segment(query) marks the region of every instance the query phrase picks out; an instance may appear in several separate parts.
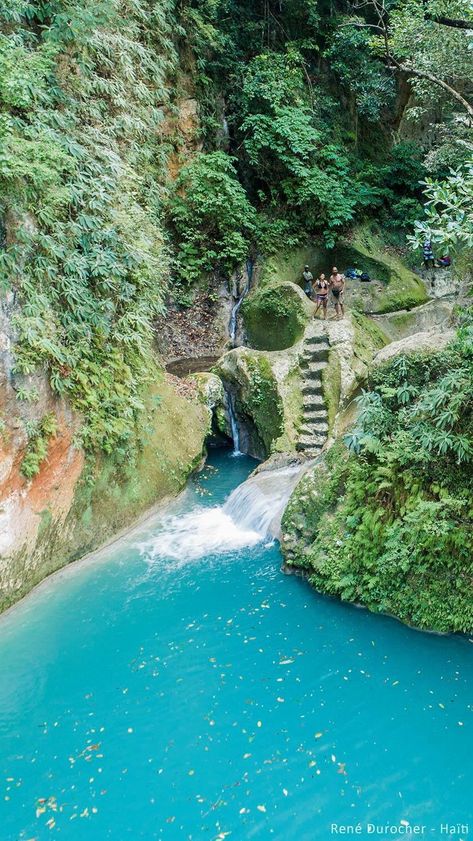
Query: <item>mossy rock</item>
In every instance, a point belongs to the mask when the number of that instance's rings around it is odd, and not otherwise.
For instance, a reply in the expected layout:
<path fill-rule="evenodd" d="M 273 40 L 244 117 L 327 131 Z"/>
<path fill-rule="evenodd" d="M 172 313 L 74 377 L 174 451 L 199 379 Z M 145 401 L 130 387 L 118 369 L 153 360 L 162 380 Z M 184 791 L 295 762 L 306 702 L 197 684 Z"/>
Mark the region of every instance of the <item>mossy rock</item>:
<path fill-rule="evenodd" d="M 322 370 L 322 383 L 324 399 L 327 410 L 328 420 L 329 434 L 333 433 L 335 423 L 335 419 L 339 409 L 341 393 L 341 367 L 339 357 L 335 350 L 332 347 L 329 352 L 328 365 Z"/>
<path fill-rule="evenodd" d="M 256 349 L 273 351 L 287 349 L 296 343 L 301 337 L 308 321 L 312 314 L 313 306 L 299 287 L 290 281 L 269 286 L 259 287 L 246 299 L 242 307 L 243 322 L 250 346 Z"/>
<path fill-rule="evenodd" d="M 267 458 L 272 451 L 274 442 L 282 436 L 284 425 L 284 409 L 276 378 L 266 354 L 245 348 L 239 348 L 225 354 L 220 360 L 214 370 L 220 376 L 233 397 L 240 433 L 240 444 L 244 452 L 258 458 Z"/>

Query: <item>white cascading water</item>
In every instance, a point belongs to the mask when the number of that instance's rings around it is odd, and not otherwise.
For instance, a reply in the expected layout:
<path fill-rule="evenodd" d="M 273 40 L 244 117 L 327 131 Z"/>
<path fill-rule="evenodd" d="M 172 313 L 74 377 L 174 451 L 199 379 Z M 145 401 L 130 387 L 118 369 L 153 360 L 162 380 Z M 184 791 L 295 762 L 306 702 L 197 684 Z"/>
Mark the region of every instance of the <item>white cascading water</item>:
<path fill-rule="evenodd" d="M 240 447 L 240 432 L 236 415 L 234 401 L 234 397 L 232 393 L 228 391 L 228 411 L 230 422 L 233 444 L 233 456 L 241 456 L 242 454 Z"/>
<path fill-rule="evenodd" d="M 262 539 L 279 537 L 282 516 L 290 496 L 302 473 L 308 465 L 298 465 L 263 471 L 251 476 L 233 491 L 224 505 L 223 509 L 231 518 L 233 522 L 250 531 L 254 531 L 260 535 Z"/>
<path fill-rule="evenodd" d="M 252 281 L 254 267 L 252 260 L 248 259 L 246 267 L 247 277 L 247 281 L 240 295 L 233 306 L 231 312 L 228 331 L 229 331 L 229 335 L 233 345 L 235 345 L 238 327 L 238 314 L 244 300 L 250 290 Z"/>
<path fill-rule="evenodd" d="M 195 508 L 191 511 L 164 520 L 160 532 L 140 547 L 149 560 L 166 559 L 172 562 L 173 567 L 182 566 L 193 560 L 239 550 L 279 536 L 282 516 L 290 496 L 303 472 L 307 469 L 307 464 L 259 472 L 251 476 L 233 491 L 223 506 L 208 508 Z"/>

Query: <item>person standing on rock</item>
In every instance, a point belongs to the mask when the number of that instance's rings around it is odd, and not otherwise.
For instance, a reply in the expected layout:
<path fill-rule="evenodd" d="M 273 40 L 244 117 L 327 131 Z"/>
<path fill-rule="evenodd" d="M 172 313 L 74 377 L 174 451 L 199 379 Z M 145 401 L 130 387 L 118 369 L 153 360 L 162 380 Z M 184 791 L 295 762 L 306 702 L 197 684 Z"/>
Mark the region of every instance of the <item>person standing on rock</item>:
<path fill-rule="evenodd" d="M 321 306 L 323 309 L 323 317 L 325 321 L 327 318 L 327 311 L 329 287 L 329 284 L 324 273 L 321 273 L 315 282 L 314 286 L 316 297 L 316 309 L 314 315 L 315 316 L 320 308 Z"/>
<path fill-rule="evenodd" d="M 302 278 L 303 276 L 303 286 L 305 294 L 310 298 L 312 291 L 313 276 L 307 264 L 304 268 Z"/>
<path fill-rule="evenodd" d="M 435 259 L 433 251 L 432 244 L 430 240 L 425 240 L 423 247 L 423 257 L 424 267 L 427 269 L 435 267 Z"/>
<path fill-rule="evenodd" d="M 339 273 L 337 267 L 333 267 L 329 283 L 334 301 L 336 314 L 337 318 L 339 319 L 344 317 L 344 300 L 345 280 L 345 276 Z"/>

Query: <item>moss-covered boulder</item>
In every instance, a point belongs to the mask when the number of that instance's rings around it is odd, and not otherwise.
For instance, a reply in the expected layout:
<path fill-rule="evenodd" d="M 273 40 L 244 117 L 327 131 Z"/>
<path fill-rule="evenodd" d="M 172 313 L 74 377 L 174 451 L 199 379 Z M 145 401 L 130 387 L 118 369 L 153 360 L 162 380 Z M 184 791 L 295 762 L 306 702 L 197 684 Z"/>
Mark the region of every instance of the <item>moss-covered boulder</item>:
<path fill-rule="evenodd" d="M 256 288 L 244 302 L 241 310 L 244 326 L 249 344 L 253 348 L 263 350 L 279 350 L 289 348 L 299 340 L 313 312 L 314 307 L 300 287 L 290 281 Z"/>
<path fill-rule="evenodd" d="M 403 339 L 415 333 L 438 329 L 450 329 L 456 324 L 455 307 L 455 302 L 435 299 L 411 310 L 402 310 L 397 312 L 378 315 L 373 317 L 375 322 L 392 341 Z"/>
<path fill-rule="evenodd" d="M 344 272 L 351 267 L 367 272 L 371 278 L 369 282 L 363 282 L 356 280 L 347 280 L 346 293 L 346 306 L 350 309 L 356 309 L 367 314 L 391 312 L 404 309 L 408 310 L 426 302 L 428 298 L 424 282 L 394 253 L 386 249 L 382 240 L 365 227 L 361 227 L 353 233 L 350 241 L 342 241 L 333 249 L 327 249 L 320 245 L 311 244 L 289 252 L 282 252 L 269 259 L 263 267 L 260 280 L 261 287 L 270 286 L 276 283 L 301 282 L 304 265 L 308 264 L 314 276 L 324 272 L 328 277 L 333 266 Z"/>
<path fill-rule="evenodd" d="M 441 331 L 435 330 L 419 332 L 405 338 L 390 343 L 376 354 L 373 360 L 373 365 L 377 368 L 397 356 L 423 353 L 427 355 L 437 353 L 445 348 L 455 337 L 456 331 L 452 329 L 445 329 Z"/>
<path fill-rule="evenodd" d="M 214 369 L 225 385 L 227 396 L 227 417 L 232 410 L 236 416 L 240 439 L 240 446 L 243 451 L 257 458 L 267 458 L 271 452 L 273 443 L 281 434 L 283 426 L 283 409 L 277 383 L 270 364 L 265 355 L 245 348 L 239 348 L 225 354 Z M 230 409 L 228 401 L 232 404 Z"/>
<path fill-rule="evenodd" d="M 259 458 L 266 458 L 272 453 L 290 453 L 295 451 L 302 410 L 301 374 L 299 364 L 300 345 L 286 351 L 264 352 L 242 347 L 232 350 L 222 357 L 214 370 L 224 382 L 227 393 L 227 418 L 230 399 L 237 419 L 240 436 L 240 446 L 243 451 Z"/>

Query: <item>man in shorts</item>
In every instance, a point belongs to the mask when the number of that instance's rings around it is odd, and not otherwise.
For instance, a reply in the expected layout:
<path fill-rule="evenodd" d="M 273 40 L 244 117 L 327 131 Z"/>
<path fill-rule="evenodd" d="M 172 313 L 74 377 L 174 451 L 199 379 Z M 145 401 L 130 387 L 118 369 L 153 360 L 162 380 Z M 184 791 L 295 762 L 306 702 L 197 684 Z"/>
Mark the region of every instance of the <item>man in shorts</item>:
<path fill-rule="evenodd" d="M 337 319 L 344 318 L 344 300 L 345 280 L 345 276 L 339 273 L 337 267 L 333 267 L 329 283 L 334 302 Z"/>

